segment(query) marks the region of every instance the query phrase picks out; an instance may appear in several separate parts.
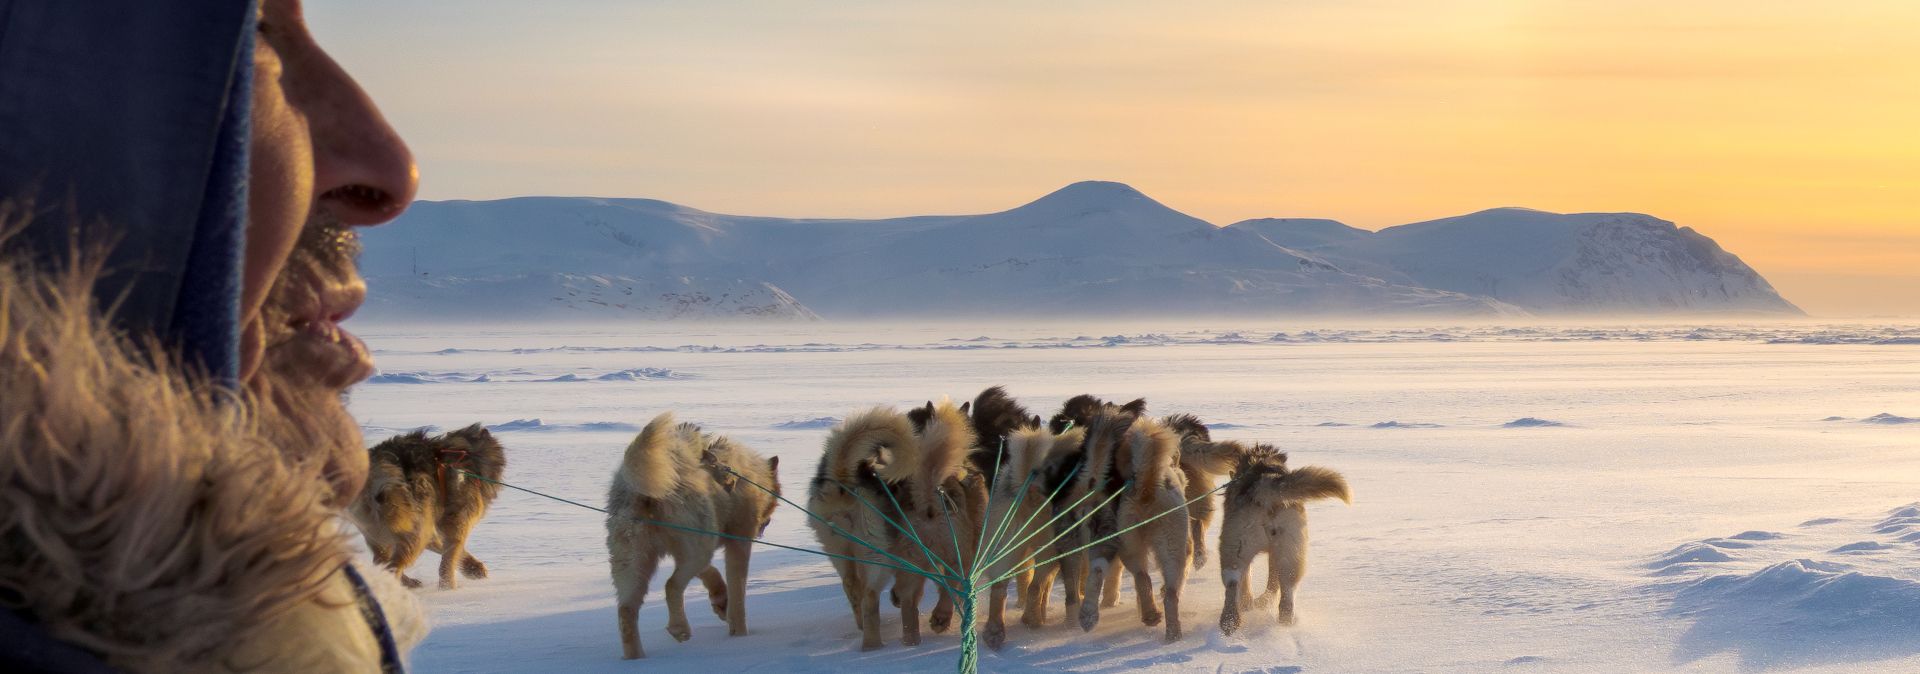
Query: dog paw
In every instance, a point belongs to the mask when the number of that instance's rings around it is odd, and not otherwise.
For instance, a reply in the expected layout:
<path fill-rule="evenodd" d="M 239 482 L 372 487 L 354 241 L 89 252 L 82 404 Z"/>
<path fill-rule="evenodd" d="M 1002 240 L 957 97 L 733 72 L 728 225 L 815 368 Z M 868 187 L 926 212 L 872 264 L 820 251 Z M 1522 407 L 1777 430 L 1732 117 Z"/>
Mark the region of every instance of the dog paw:
<path fill-rule="evenodd" d="M 1091 604 L 1085 604 L 1080 612 L 1079 618 L 1079 622 L 1084 631 L 1090 632 L 1097 626 L 1099 619 L 1099 614 Z"/>
<path fill-rule="evenodd" d="M 921 638 L 917 632 L 903 634 L 901 642 L 903 646 L 916 646 L 920 644 Z"/>
<path fill-rule="evenodd" d="M 666 630 L 668 634 L 678 642 L 687 642 L 691 637 L 691 631 L 689 626 L 684 623 L 670 623 Z"/>
<path fill-rule="evenodd" d="M 885 646 L 882 642 L 874 641 L 876 642 L 862 642 L 861 651 L 868 652 L 879 650 Z"/>
<path fill-rule="evenodd" d="M 1021 623 L 1026 626 L 1037 628 L 1044 625 L 1045 617 L 1042 613 L 1032 610 L 1028 610 L 1022 614 Z"/>
<path fill-rule="evenodd" d="M 451 590 L 456 589 L 456 582 L 452 576 L 440 578 L 437 584 L 438 588 L 442 590 Z"/>
<path fill-rule="evenodd" d="M 1171 643 L 1179 641 L 1183 635 L 1183 631 L 1178 624 L 1170 621 L 1166 630 L 1164 642 Z"/>
<path fill-rule="evenodd" d="M 723 594 L 709 595 L 710 604 L 711 608 L 715 615 L 723 620 L 727 619 L 727 597 Z"/>
<path fill-rule="evenodd" d="M 488 570 L 484 563 L 475 558 L 469 557 L 461 563 L 461 570 L 462 574 L 471 579 L 484 579 L 488 577 Z"/>
<path fill-rule="evenodd" d="M 1204 567 L 1208 560 L 1206 553 L 1202 552 L 1197 552 L 1192 556 L 1191 565 L 1191 569 L 1198 570 Z"/>
<path fill-rule="evenodd" d="M 1143 611 L 1141 617 L 1142 624 L 1149 627 L 1156 626 L 1160 624 L 1162 617 L 1161 613 L 1155 609 L 1150 611 Z"/>
<path fill-rule="evenodd" d="M 991 649 L 996 651 L 1000 649 L 1004 646 L 1006 636 L 1004 626 L 1000 624 L 990 624 L 985 631 L 984 637 L 986 645 Z"/>
<path fill-rule="evenodd" d="M 1223 635 L 1231 636 L 1241 625 L 1241 620 L 1239 614 L 1228 614 L 1222 616 L 1220 620 L 1220 627 Z"/>
<path fill-rule="evenodd" d="M 1264 608 L 1271 605 L 1276 597 L 1273 593 L 1267 593 L 1257 596 L 1251 600 L 1251 605 L 1257 608 Z"/>
<path fill-rule="evenodd" d="M 422 587 L 421 581 L 406 575 L 401 575 L 400 579 L 404 587 L 415 589 Z"/>
<path fill-rule="evenodd" d="M 950 626 L 953 616 L 950 609 L 944 612 L 936 609 L 929 618 L 929 628 L 936 633 L 945 633 Z"/>
<path fill-rule="evenodd" d="M 1277 625 L 1290 627 L 1296 624 L 1296 616 L 1290 611 L 1283 611 L 1278 613 L 1277 618 Z"/>

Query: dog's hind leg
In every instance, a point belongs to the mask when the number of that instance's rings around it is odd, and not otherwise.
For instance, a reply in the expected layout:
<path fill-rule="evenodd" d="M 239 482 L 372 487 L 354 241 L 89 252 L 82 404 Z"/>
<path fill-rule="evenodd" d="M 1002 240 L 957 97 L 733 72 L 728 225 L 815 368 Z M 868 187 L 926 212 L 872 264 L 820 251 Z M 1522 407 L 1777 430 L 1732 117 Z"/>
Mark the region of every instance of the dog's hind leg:
<path fill-rule="evenodd" d="M 902 645 L 913 646 L 920 644 L 919 606 L 924 592 L 925 578 L 916 574 L 902 571 L 895 574 L 893 595 L 899 607 L 902 625 Z"/>
<path fill-rule="evenodd" d="M 984 635 L 986 645 L 991 649 L 998 650 L 1004 645 L 1005 639 L 1004 613 L 1008 590 L 1008 585 L 1016 581 L 1004 581 L 992 584 L 988 602 L 988 613 Z"/>
<path fill-rule="evenodd" d="M 943 633 L 951 626 L 954 610 L 954 599 L 944 586 L 937 588 L 937 598 L 936 603 L 930 614 L 929 621 L 929 627 L 936 633 Z"/>
<path fill-rule="evenodd" d="M 477 516 L 456 522 L 446 523 L 440 528 L 441 540 L 441 561 L 439 571 L 439 587 L 443 589 L 455 589 L 457 574 L 456 567 L 463 564 L 468 555 L 465 549 L 466 539 L 479 519 Z"/>
<path fill-rule="evenodd" d="M 406 571 L 414 564 L 427 547 L 427 532 L 416 531 L 407 533 L 398 537 L 391 556 L 388 560 L 388 567 L 399 576 L 404 586 L 410 588 L 421 588 L 421 582 L 406 575 Z"/>
<path fill-rule="evenodd" d="M 1119 558 L 1114 558 L 1111 567 L 1105 577 L 1100 600 L 1100 608 L 1111 608 L 1117 606 L 1118 597 L 1120 593 L 1121 577 L 1126 568 L 1125 562 Z"/>
<path fill-rule="evenodd" d="M 1043 567 L 1036 569 L 1024 587 L 1026 596 L 1022 606 L 1022 624 L 1032 627 L 1039 627 L 1045 624 L 1053 581 L 1060 567 L 1056 564 L 1049 564 Z"/>
<path fill-rule="evenodd" d="M 1224 589 L 1224 604 L 1220 620 L 1221 632 L 1226 635 L 1231 635 L 1242 626 L 1241 612 L 1250 595 L 1246 574 L 1257 551 L 1242 537 L 1227 536 L 1235 528 L 1231 519 L 1233 512 L 1229 511 L 1229 523 L 1223 525 L 1222 534 L 1218 549 L 1218 557 Z"/>
<path fill-rule="evenodd" d="M 856 581 L 859 585 L 860 600 L 859 607 L 859 624 L 862 631 L 862 651 L 876 650 L 885 646 L 880 634 L 879 606 L 881 589 L 877 586 L 882 585 L 884 577 L 878 569 L 862 569 L 864 575 Z"/>
<path fill-rule="evenodd" d="M 663 588 L 669 616 L 666 632 L 677 641 L 686 642 L 691 636 L 691 630 L 684 606 L 684 595 L 687 587 L 702 571 L 711 567 L 711 549 L 704 555 L 691 555 L 694 559 L 675 559 L 674 571 L 668 578 Z"/>
<path fill-rule="evenodd" d="M 699 573 L 699 578 L 707 591 L 711 607 L 717 617 L 726 620 L 728 607 L 728 594 L 729 588 L 720 571 L 711 566 Z"/>
<path fill-rule="evenodd" d="M 1099 622 L 1099 609 L 1102 602 L 1102 592 L 1105 586 L 1105 577 L 1111 573 L 1117 573 L 1118 569 L 1110 569 L 1115 565 L 1112 556 L 1093 556 L 1089 564 L 1089 568 L 1084 584 L 1086 592 L 1080 605 L 1078 618 L 1083 631 L 1091 631 Z"/>
<path fill-rule="evenodd" d="M 1305 574 L 1307 540 L 1302 519 L 1301 526 L 1282 531 L 1269 557 L 1279 592 L 1279 600 L 1275 615 L 1279 625 L 1289 626 L 1295 624 L 1294 600 L 1297 588 Z"/>
<path fill-rule="evenodd" d="M 1063 598 L 1063 620 L 1071 620 L 1078 616 L 1083 609 L 1086 588 L 1085 584 L 1089 573 L 1089 557 L 1083 553 L 1066 556 L 1059 560 L 1060 567 L 1061 587 Z"/>
<path fill-rule="evenodd" d="M 1205 533 L 1208 522 L 1205 518 L 1197 516 L 1190 519 L 1190 527 L 1189 538 L 1191 545 L 1192 568 L 1197 570 L 1204 566 L 1207 561 L 1208 553 L 1205 542 Z"/>
<path fill-rule="evenodd" d="M 645 658 L 645 654 L 638 631 L 637 618 L 652 576 L 657 567 L 657 559 L 641 554 L 628 540 L 610 541 L 610 557 L 611 573 L 615 586 L 619 632 L 625 659 Z"/>
<path fill-rule="evenodd" d="M 1124 567 L 1131 572 L 1139 606 L 1140 617 L 1142 624 L 1151 627 L 1159 624 L 1162 616 L 1157 607 L 1153 592 L 1153 584 L 1147 561 L 1147 551 L 1143 545 L 1129 545 L 1123 553 Z M 1120 574 L 1114 573 L 1115 578 Z"/>
<path fill-rule="evenodd" d="M 1180 612 L 1181 598 L 1189 567 L 1187 556 L 1190 550 L 1191 543 L 1187 536 L 1188 528 L 1179 522 L 1170 522 L 1162 530 L 1162 535 L 1156 538 L 1155 558 L 1162 572 L 1162 600 L 1166 623 L 1165 637 L 1167 642 L 1179 641 L 1183 633 Z M 1143 572 L 1136 576 L 1136 582 L 1142 582 L 1147 575 Z M 1150 594 L 1142 591 L 1143 603 Z"/>
<path fill-rule="evenodd" d="M 752 549 L 749 541 L 728 540 L 723 545 L 724 549 L 727 580 L 726 594 L 727 610 L 725 616 L 728 623 L 730 636 L 741 636 L 747 634 L 745 593 Z"/>
<path fill-rule="evenodd" d="M 861 566 L 856 562 L 849 560 L 835 558 L 830 560 L 840 578 L 842 589 L 849 603 L 857 630 L 863 628 L 864 614 L 863 605 L 865 590 L 860 581 Z"/>
<path fill-rule="evenodd" d="M 1250 598 L 1250 606 L 1263 609 L 1269 607 L 1280 593 L 1282 573 L 1280 555 L 1276 552 L 1269 552 L 1266 557 L 1267 578 L 1264 591 L 1256 597 L 1251 595 L 1251 589 L 1254 584 L 1250 578 L 1243 593 Z M 1250 573 L 1252 565 L 1249 561 L 1248 568 Z"/>

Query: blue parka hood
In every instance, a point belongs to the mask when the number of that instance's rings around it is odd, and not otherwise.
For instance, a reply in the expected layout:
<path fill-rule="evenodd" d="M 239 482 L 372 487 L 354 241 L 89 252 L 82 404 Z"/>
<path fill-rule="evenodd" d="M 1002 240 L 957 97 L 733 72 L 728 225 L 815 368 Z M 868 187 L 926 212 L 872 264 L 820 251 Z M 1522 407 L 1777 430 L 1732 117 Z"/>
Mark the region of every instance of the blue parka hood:
<path fill-rule="evenodd" d="M 114 319 L 126 330 L 156 334 L 222 382 L 234 383 L 238 369 L 239 315 L 247 192 L 250 97 L 256 11 L 254 0 L 0 0 L 0 200 L 34 204 L 28 225 L 8 241 L 9 249 L 45 264 L 58 263 L 77 247 L 111 243 L 107 272 L 95 289 L 102 303 L 117 303 Z M 92 654 L 50 639 L 13 611 L 0 611 L 0 670 L 82 672 L 108 671 Z"/>
<path fill-rule="evenodd" d="M 117 303 L 113 319 L 127 330 L 155 333 L 222 382 L 233 383 L 238 371 L 239 313 L 246 213 L 252 57 L 257 17 L 255 0 L 0 0 L 0 199 L 35 205 L 28 225 L 9 244 L 26 248 L 44 264 L 61 260 L 78 245 L 111 244 L 107 273 L 95 289 L 102 303 Z"/>

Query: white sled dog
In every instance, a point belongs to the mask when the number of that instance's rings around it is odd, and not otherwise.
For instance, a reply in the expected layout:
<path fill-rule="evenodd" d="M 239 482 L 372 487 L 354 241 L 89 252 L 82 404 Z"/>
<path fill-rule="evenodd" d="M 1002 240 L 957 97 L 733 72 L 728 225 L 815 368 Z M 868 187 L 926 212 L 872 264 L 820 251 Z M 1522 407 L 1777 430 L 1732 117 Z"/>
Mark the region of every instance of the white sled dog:
<path fill-rule="evenodd" d="M 1251 588 L 1244 575 L 1256 554 L 1267 553 L 1269 575 L 1266 591 L 1255 606 L 1263 606 L 1278 591 L 1277 621 L 1284 626 L 1295 622 L 1294 601 L 1296 590 L 1305 572 L 1308 537 L 1305 504 L 1314 500 L 1336 498 L 1351 504 L 1351 493 L 1343 476 L 1332 470 L 1311 466 L 1288 470 L 1285 454 L 1266 444 L 1257 444 L 1241 456 L 1226 490 L 1224 518 L 1219 545 L 1220 565 L 1225 591 L 1225 603 L 1220 620 L 1222 633 L 1230 635 L 1242 625 L 1241 605 L 1251 603 Z"/>
<path fill-rule="evenodd" d="M 697 575 L 708 589 L 713 610 L 728 622 L 730 635 L 745 634 L 745 585 L 752 543 L 651 525 L 646 522 L 659 522 L 746 538 L 755 538 L 766 528 L 778 499 L 777 458 L 767 459 L 723 437 L 706 434 L 694 423 L 676 423 L 670 411 L 653 419 L 630 444 L 610 486 L 607 525 L 611 575 L 615 587 L 620 638 L 626 660 L 645 657 L 638 633 L 637 617 L 649 583 L 662 557 L 672 556 L 675 566 L 664 587 L 669 615 L 667 633 L 680 642 L 692 636 L 683 605 L 686 587 Z M 711 566 L 714 551 L 725 545 L 726 578 Z M 737 484 L 736 472 L 764 488 Z"/>

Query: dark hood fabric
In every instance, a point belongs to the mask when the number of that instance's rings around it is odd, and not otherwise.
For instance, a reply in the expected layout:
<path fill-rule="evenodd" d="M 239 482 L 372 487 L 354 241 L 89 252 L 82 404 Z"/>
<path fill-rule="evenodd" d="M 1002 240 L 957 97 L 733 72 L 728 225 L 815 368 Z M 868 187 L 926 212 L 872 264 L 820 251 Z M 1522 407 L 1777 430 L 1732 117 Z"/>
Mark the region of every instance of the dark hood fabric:
<path fill-rule="evenodd" d="M 255 0 L 0 0 L 0 200 L 34 204 L 28 225 L 7 242 L 46 264 L 58 264 L 79 246 L 111 245 L 107 271 L 95 292 L 123 329 L 158 335 L 218 379 L 232 384 L 237 376 L 253 43 L 256 17 Z M 89 653 L 46 637 L 36 626 L 7 610 L 0 615 L 0 670 L 31 672 L 102 672 L 108 669 Z"/>
<path fill-rule="evenodd" d="M 113 318 L 125 329 L 155 333 L 221 380 L 231 383 L 237 375 L 253 42 L 256 17 L 255 0 L 0 0 L 0 199 L 35 204 L 27 228 L 11 240 L 48 264 L 63 260 L 76 246 L 111 245 L 108 270 L 95 291 L 104 304 L 117 306 Z"/>

